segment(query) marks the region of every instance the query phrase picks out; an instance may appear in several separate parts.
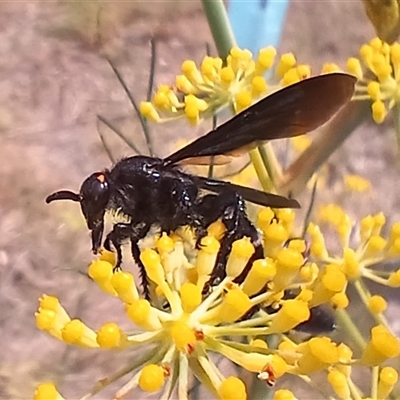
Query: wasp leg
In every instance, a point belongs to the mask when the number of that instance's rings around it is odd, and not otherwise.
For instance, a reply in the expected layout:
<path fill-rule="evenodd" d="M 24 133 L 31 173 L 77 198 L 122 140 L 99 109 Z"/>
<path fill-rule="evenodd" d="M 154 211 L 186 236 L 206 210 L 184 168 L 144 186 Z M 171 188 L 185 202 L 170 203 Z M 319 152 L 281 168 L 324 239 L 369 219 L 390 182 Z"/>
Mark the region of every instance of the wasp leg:
<path fill-rule="evenodd" d="M 149 225 L 143 225 L 145 226 L 136 227 L 132 233 L 130 238 L 131 244 L 131 253 L 133 258 L 138 266 L 139 270 L 139 274 L 144 296 L 148 300 L 150 295 L 149 288 L 149 284 L 146 273 L 145 268 L 140 258 L 140 249 L 138 245 L 139 240 L 145 237 L 149 231 L 150 227 Z"/>
<path fill-rule="evenodd" d="M 145 297 L 148 298 L 149 294 L 148 283 L 147 277 L 144 266 L 140 259 L 140 250 L 138 244 L 139 240 L 146 236 L 151 226 L 142 224 L 134 225 L 127 223 L 118 223 L 113 226 L 112 231 L 107 234 L 104 244 L 104 246 L 108 251 L 112 251 L 111 243 L 117 254 L 117 261 L 113 271 L 121 269 L 122 259 L 122 250 L 121 246 L 124 241 L 129 240 L 131 241 L 131 253 L 134 260 L 138 266 L 141 283 Z"/>
<path fill-rule="evenodd" d="M 221 246 L 216 263 L 205 290 L 208 290 L 210 286 L 218 284 L 226 275 L 225 269 L 228 256 L 231 251 L 233 242 L 246 236 L 250 238 L 255 248 L 255 252 L 242 273 L 236 280 L 239 283 L 243 281 L 255 259 L 263 258 L 263 249 L 259 235 L 256 229 L 247 217 L 245 203 L 242 197 L 234 191 L 228 189 L 217 195 L 208 195 L 203 197 L 199 203 L 199 208 L 205 217 L 205 221 L 209 224 L 220 218 L 226 227 L 226 231 L 221 241 Z"/>
<path fill-rule="evenodd" d="M 126 223 L 118 223 L 114 225 L 112 230 L 108 233 L 104 242 L 104 248 L 109 251 L 112 251 L 111 244 L 112 244 L 117 254 L 117 261 L 114 267 L 114 271 L 121 269 L 122 259 L 122 251 L 121 246 L 124 241 L 130 238 L 132 229 L 130 224 Z"/>

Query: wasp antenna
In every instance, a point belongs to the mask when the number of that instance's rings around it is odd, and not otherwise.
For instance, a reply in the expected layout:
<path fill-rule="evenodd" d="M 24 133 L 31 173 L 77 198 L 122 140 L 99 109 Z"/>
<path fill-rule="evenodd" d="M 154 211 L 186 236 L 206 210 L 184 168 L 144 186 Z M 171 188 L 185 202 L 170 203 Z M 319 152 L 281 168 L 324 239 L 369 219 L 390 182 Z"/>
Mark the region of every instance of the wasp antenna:
<path fill-rule="evenodd" d="M 66 190 L 62 190 L 54 193 L 48 196 L 45 201 L 48 204 L 53 201 L 58 200 L 71 200 L 75 202 L 80 202 L 82 199 L 81 195 Z"/>

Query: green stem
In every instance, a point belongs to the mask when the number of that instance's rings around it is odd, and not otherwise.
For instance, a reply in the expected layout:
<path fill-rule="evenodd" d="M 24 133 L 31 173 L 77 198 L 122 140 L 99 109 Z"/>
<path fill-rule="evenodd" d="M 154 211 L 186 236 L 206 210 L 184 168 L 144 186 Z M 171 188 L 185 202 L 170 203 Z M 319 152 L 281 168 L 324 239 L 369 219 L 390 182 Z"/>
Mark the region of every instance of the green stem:
<path fill-rule="evenodd" d="M 231 48 L 236 46 L 236 42 L 226 11 L 225 6 L 222 0 L 202 0 L 204 10 L 208 21 L 219 56 L 220 56 L 224 61 L 229 54 Z M 272 176 L 267 173 L 269 168 L 273 173 L 278 171 L 276 159 L 274 153 L 272 157 L 266 152 L 256 150 L 252 150 L 250 153 L 250 159 L 253 164 L 259 180 L 264 191 L 274 191 L 274 186 L 271 180 Z M 273 151 L 271 147 L 268 151 L 269 152 Z"/>
<path fill-rule="evenodd" d="M 397 104 L 393 107 L 392 112 L 392 113 L 394 121 L 396 136 L 397 146 L 398 152 L 398 156 L 400 156 L 400 108 L 399 104 Z"/>
<path fill-rule="evenodd" d="M 341 309 L 337 309 L 335 313 L 336 319 L 340 327 L 348 333 L 358 347 L 360 351 L 363 351 L 366 346 L 366 342 L 359 330 L 352 320 L 346 310 Z"/>
<path fill-rule="evenodd" d="M 267 171 L 271 182 L 274 188 L 276 187 L 276 183 L 282 179 L 282 169 L 278 161 L 275 153 L 271 143 L 269 142 L 262 146 L 262 145 L 258 147 L 262 160 Z"/>
<path fill-rule="evenodd" d="M 368 303 L 371 296 L 371 295 L 369 291 L 362 280 L 360 279 L 359 279 L 355 281 L 354 280 L 353 284 L 361 300 L 366 308 L 368 309 Z M 377 324 L 380 324 L 390 329 L 386 320 L 382 313 L 374 314 L 376 313 L 371 313 Z"/>
<path fill-rule="evenodd" d="M 222 0 L 202 0 L 203 6 L 210 28 L 219 55 L 224 61 L 229 54 L 231 48 L 236 46 L 236 41 L 228 17 L 225 6 Z"/>
<path fill-rule="evenodd" d="M 250 159 L 256 172 L 258 178 L 264 191 L 269 192 L 273 191 L 273 185 L 269 175 L 268 174 L 266 170 L 261 156 L 257 149 L 254 149 L 249 152 Z"/>
<path fill-rule="evenodd" d="M 371 398 L 377 398 L 378 392 L 379 373 L 379 366 L 375 366 L 372 368 L 371 387 Z"/>

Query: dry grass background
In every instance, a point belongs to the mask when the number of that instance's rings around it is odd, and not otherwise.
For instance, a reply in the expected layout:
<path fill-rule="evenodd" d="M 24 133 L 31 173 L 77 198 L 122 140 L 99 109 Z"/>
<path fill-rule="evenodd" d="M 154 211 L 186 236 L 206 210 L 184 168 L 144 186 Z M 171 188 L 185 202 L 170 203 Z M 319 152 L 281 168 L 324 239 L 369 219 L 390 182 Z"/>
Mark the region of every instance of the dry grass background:
<path fill-rule="evenodd" d="M 126 97 L 109 67 L 99 54 L 100 45 L 114 58 L 138 100 L 145 98 L 149 59 L 149 38 L 154 35 L 158 44 L 157 82 L 170 82 L 185 58 L 200 60 L 204 53 L 206 41 L 211 42 L 211 37 L 199 3 L 195 1 L 121 2 L 16 2 L 0 2 L 0 375 L 0 399 L 31 399 L 35 384 L 46 379 L 56 380 L 72 400 L 97 379 L 121 365 L 129 356 L 125 353 L 86 351 L 67 347 L 37 330 L 33 321 L 38 297 L 44 292 L 57 294 L 73 316 L 82 318 L 94 327 L 115 318 L 118 303 L 102 294 L 79 270 L 83 271 L 91 258 L 89 239 L 77 205 L 61 202 L 50 207 L 44 204 L 45 195 L 62 187 L 77 190 L 81 182 L 88 174 L 109 164 L 96 130 L 96 113 L 112 119 L 144 149 L 144 144 L 139 128 Z M 325 200 L 341 200 L 353 213 L 383 211 L 399 218 L 400 206 L 396 188 L 399 177 L 393 132 L 389 125 L 377 129 L 372 124 L 360 128 L 331 159 L 331 190 L 320 196 Z M 364 14 L 361 2 L 354 0 L 292 0 L 281 47 L 283 51 L 295 51 L 299 60 L 320 67 L 324 61 L 334 61 L 343 65 L 347 57 L 357 53 L 360 44 L 373 36 L 373 31 Z M 338 182 L 345 171 L 368 176 L 377 189 L 370 197 L 345 196 Z M 183 123 L 154 129 L 156 148 L 160 155 L 166 155 L 176 139 L 198 134 Z M 111 134 L 110 141 L 117 155 L 127 155 L 131 152 Z M 119 320 L 123 326 L 129 327 L 129 323 L 121 314 Z"/>

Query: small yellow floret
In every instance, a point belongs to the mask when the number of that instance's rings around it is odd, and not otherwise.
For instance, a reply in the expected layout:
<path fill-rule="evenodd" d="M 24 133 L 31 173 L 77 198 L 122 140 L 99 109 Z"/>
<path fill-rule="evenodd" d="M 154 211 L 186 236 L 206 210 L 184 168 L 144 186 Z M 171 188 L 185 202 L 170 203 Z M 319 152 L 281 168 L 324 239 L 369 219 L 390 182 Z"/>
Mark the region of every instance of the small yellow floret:
<path fill-rule="evenodd" d="M 267 89 L 267 83 L 264 77 L 262 76 L 255 76 L 252 80 L 252 96 L 256 98 L 265 93 L 266 93 Z"/>
<path fill-rule="evenodd" d="M 162 266 L 159 254 L 157 254 L 154 250 L 150 249 L 145 249 L 140 253 L 140 258 L 145 268 L 148 277 L 154 282 L 158 285 L 160 285 L 165 282 L 165 272 Z"/>
<path fill-rule="evenodd" d="M 168 252 L 170 252 L 174 250 L 174 242 L 172 238 L 168 236 L 164 231 L 161 236 L 156 242 L 156 249 L 157 249 L 159 253 Z"/>
<path fill-rule="evenodd" d="M 57 390 L 54 384 L 49 382 L 50 383 L 43 383 L 37 386 L 34 393 L 34 400 L 64 400 L 64 397 L 60 395 L 60 394 Z"/>
<path fill-rule="evenodd" d="M 218 388 L 218 394 L 221 400 L 246 400 L 247 396 L 245 384 L 239 378 L 231 376 L 222 381 L 222 382 Z"/>
<path fill-rule="evenodd" d="M 387 303 L 385 299 L 381 296 L 379 295 L 373 295 L 375 296 L 371 296 L 368 302 L 368 307 L 371 312 L 375 314 L 384 312 L 385 311 L 387 307 Z"/>
<path fill-rule="evenodd" d="M 371 188 L 371 182 L 366 179 L 358 175 L 345 175 L 344 179 L 346 188 L 353 191 L 358 192 L 365 192 L 370 190 Z"/>
<path fill-rule="evenodd" d="M 98 285 L 102 290 L 110 294 L 115 295 L 116 293 L 115 289 L 111 286 L 111 279 L 113 275 L 113 266 L 110 262 L 101 260 L 100 259 L 92 262 L 89 267 L 88 272 L 89 277 L 93 279 Z"/>
<path fill-rule="evenodd" d="M 336 309 L 344 309 L 348 307 L 349 303 L 349 299 L 346 294 L 347 293 L 341 292 L 340 293 L 336 293 L 336 294 L 332 296 L 331 301 L 332 306 Z"/>
<path fill-rule="evenodd" d="M 376 366 L 381 364 L 389 358 L 393 358 L 398 356 L 400 352 L 400 347 L 398 338 L 393 335 L 387 328 L 382 325 L 378 325 L 371 329 L 371 340 L 367 345 L 363 353 L 361 358 L 361 362 L 365 365 L 369 365 Z"/>
<path fill-rule="evenodd" d="M 376 81 L 370 81 L 368 84 L 367 88 L 368 94 L 371 98 L 371 99 L 375 101 L 380 99 L 380 93 L 381 95 L 380 88 L 380 83 Z"/>
<path fill-rule="evenodd" d="M 243 290 L 246 294 L 250 296 L 259 292 L 266 284 L 269 281 L 275 276 L 277 271 L 275 261 L 269 257 L 265 259 L 261 259 L 254 261 L 252 267 L 247 275 L 243 284 Z"/>
<path fill-rule="evenodd" d="M 227 276 L 233 279 L 240 275 L 240 274 L 246 266 L 250 258 L 254 253 L 255 250 L 250 238 L 245 237 L 235 241 L 232 245 L 232 249 L 229 255 L 228 260 L 226 266 L 226 270 Z"/>
<path fill-rule="evenodd" d="M 105 248 L 102 248 L 100 252 L 99 260 L 106 261 L 115 266 L 116 262 L 116 255 L 114 252 L 106 250 Z"/>
<path fill-rule="evenodd" d="M 324 63 L 322 69 L 322 73 L 328 73 L 341 72 L 341 69 L 337 64 L 333 63 Z"/>
<path fill-rule="evenodd" d="M 297 68 L 292 68 L 290 69 L 284 73 L 282 80 L 283 81 L 283 85 L 286 86 L 291 85 L 300 81 L 300 76 L 299 76 Z"/>
<path fill-rule="evenodd" d="M 217 241 L 221 240 L 226 231 L 226 227 L 225 226 L 222 222 L 221 220 L 217 220 L 208 226 L 207 230 L 207 234 L 210 236 L 213 236 Z"/>
<path fill-rule="evenodd" d="M 180 321 L 174 323 L 171 329 L 171 336 L 178 350 L 185 352 L 191 352 L 196 344 L 197 341 L 195 332 L 193 328 L 192 328 L 184 322 Z"/>
<path fill-rule="evenodd" d="M 400 269 L 390 274 L 388 281 L 389 286 L 394 287 L 400 287 Z"/>
<path fill-rule="evenodd" d="M 216 238 L 212 236 L 207 236 L 202 238 L 200 244 L 200 249 L 197 256 L 196 263 L 196 269 L 198 277 L 197 284 L 202 290 L 204 284 L 208 281 L 210 275 L 215 265 L 216 260 L 220 246 L 220 244 Z"/>
<path fill-rule="evenodd" d="M 276 68 L 276 75 L 279 77 L 283 78 L 283 77 L 287 71 L 288 71 L 296 65 L 296 59 L 293 53 L 287 53 L 282 55 L 280 59 Z"/>
<path fill-rule="evenodd" d="M 311 76 L 311 69 L 310 65 L 305 64 L 301 64 L 297 66 L 297 73 L 301 81 L 302 80 L 308 78 Z"/>
<path fill-rule="evenodd" d="M 139 298 L 139 295 L 135 284 L 133 275 L 131 273 L 123 271 L 118 271 L 111 277 L 111 284 L 117 293 L 119 298 L 126 303 L 131 303 Z"/>
<path fill-rule="evenodd" d="M 139 108 L 141 114 L 146 118 L 152 121 L 156 122 L 160 121 L 160 116 L 151 102 L 141 102 Z"/>
<path fill-rule="evenodd" d="M 277 53 L 275 48 L 271 46 L 269 46 L 269 47 L 261 49 L 259 52 L 257 60 L 258 65 L 260 66 L 262 70 L 266 70 L 270 68 L 273 64 L 276 54 Z M 262 72 L 264 71 L 259 71 Z"/>
<path fill-rule="evenodd" d="M 252 304 L 247 294 L 246 294 L 239 288 L 233 288 L 227 292 L 222 302 L 219 315 L 218 316 L 221 321 L 226 322 L 233 322 L 237 320 L 247 312 L 251 308 Z"/>
<path fill-rule="evenodd" d="M 235 78 L 235 74 L 231 66 L 226 66 L 221 69 L 220 74 L 221 80 L 226 84 L 230 84 Z"/>
<path fill-rule="evenodd" d="M 183 308 L 185 312 L 190 313 L 196 309 L 200 305 L 202 298 L 201 289 L 197 286 L 192 283 L 186 282 L 181 286 L 180 293 Z"/>
<path fill-rule="evenodd" d="M 363 79 L 363 72 L 360 61 L 356 58 L 352 57 L 347 60 L 347 68 L 348 72 L 356 76 L 359 80 Z"/>
<path fill-rule="evenodd" d="M 274 394 L 273 400 L 297 400 L 297 399 L 291 391 L 286 389 L 279 389 L 281 390 L 277 390 Z"/>
<path fill-rule="evenodd" d="M 156 330 L 162 327 L 161 323 L 158 317 L 148 301 L 144 299 L 138 299 L 131 303 L 126 305 L 126 311 L 130 319 L 136 324 L 144 329 L 149 330 Z"/>
<path fill-rule="evenodd" d="M 281 308 L 277 313 L 273 319 L 270 328 L 272 333 L 281 333 L 286 332 L 294 328 L 299 324 L 306 321 L 310 318 L 310 311 L 308 305 L 303 301 L 295 299 L 290 300 L 286 300 L 283 304 Z"/>
<path fill-rule="evenodd" d="M 238 92 L 235 97 L 236 105 L 236 112 L 238 113 L 249 107 L 252 103 L 252 97 L 251 92 L 243 90 L 239 92 Z"/>
<path fill-rule="evenodd" d="M 258 213 L 258 220 L 257 218 L 258 227 L 264 231 L 268 228 L 271 223 L 271 222 L 275 215 L 271 208 L 265 207 Z"/>
<path fill-rule="evenodd" d="M 121 347 L 124 343 L 126 338 L 125 334 L 121 331 L 120 327 L 114 322 L 104 324 L 98 331 L 97 334 L 97 343 L 103 348 L 117 348 Z"/>
<path fill-rule="evenodd" d="M 298 362 L 298 373 L 308 375 L 314 372 L 335 364 L 339 362 L 339 350 L 335 343 L 333 343 L 329 337 L 316 337 L 311 339 L 307 342 L 303 343 L 298 346 L 298 351 L 302 353 L 303 357 Z"/>
<path fill-rule="evenodd" d="M 64 326 L 61 332 L 62 337 L 65 342 L 70 344 L 79 345 L 85 347 L 94 348 L 99 346 L 96 339 L 97 335 L 93 330 L 86 326 L 83 322 L 78 319 L 73 319 Z"/>
<path fill-rule="evenodd" d="M 397 383 L 398 379 L 398 374 L 396 370 L 394 368 L 390 367 L 384 367 L 381 371 L 379 377 L 377 397 L 379 399 L 384 399 L 390 396 L 395 384 Z"/>
<path fill-rule="evenodd" d="M 348 385 L 347 378 L 345 375 L 337 370 L 333 370 L 328 373 L 328 382 L 329 382 L 336 393 L 340 398 L 341 399 L 349 399 L 350 397 L 350 389 Z"/>
<path fill-rule="evenodd" d="M 343 269 L 342 270 L 346 275 L 348 279 L 358 279 L 360 276 L 362 271 L 360 265 L 360 263 L 356 254 L 354 250 L 349 248 L 345 248 L 344 250 L 343 248 L 343 266 L 342 264 Z"/>
<path fill-rule="evenodd" d="M 375 122 L 379 124 L 383 122 L 387 114 L 387 110 L 385 104 L 380 100 L 378 100 L 372 103 L 372 115 Z"/>
<path fill-rule="evenodd" d="M 139 379 L 139 386 L 143 391 L 148 392 L 156 392 L 161 389 L 164 383 L 165 379 L 165 374 L 164 370 L 161 366 L 154 364 L 149 364 L 144 367 L 141 372 Z"/>

